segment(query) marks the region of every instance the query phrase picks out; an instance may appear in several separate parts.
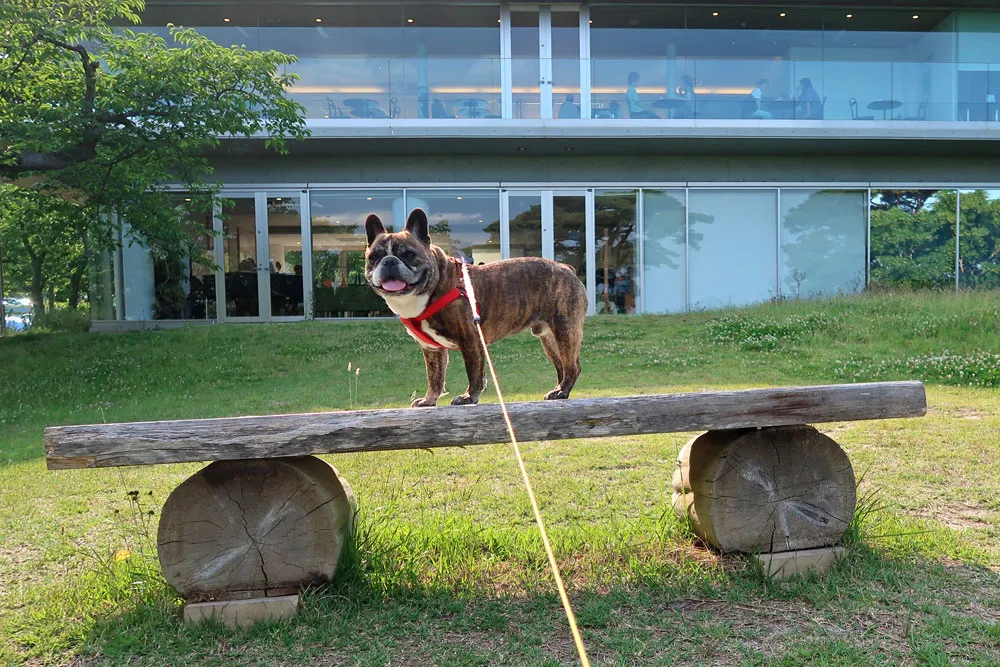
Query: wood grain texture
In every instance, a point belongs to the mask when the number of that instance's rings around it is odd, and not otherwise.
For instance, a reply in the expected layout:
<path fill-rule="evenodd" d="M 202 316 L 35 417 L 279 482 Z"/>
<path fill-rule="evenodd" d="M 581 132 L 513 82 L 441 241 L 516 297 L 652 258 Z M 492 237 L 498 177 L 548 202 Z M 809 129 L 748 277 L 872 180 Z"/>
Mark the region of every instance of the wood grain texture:
<path fill-rule="evenodd" d="M 48 468 L 57 469 L 281 457 L 314 454 L 491 444 L 508 442 L 499 404 L 487 405 L 320 413 L 230 418 L 51 427 L 45 433 Z M 509 409 L 519 440 L 531 441 L 725 429 L 922 416 L 927 411 L 924 388 L 921 382 L 877 383 L 566 400 L 510 404 Z"/>
<path fill-rule="evenodd" d="M 215 462 L 190 477 L 172 492 L 165 504 L 158 527 L 157 548 L 166 581 L 183 596 L 191 601 L 259 597 L 296 592 L 300 587 L 332 581 L 340 554 L 351 527 L 355 503 L 351 489 L 329 464 L 312 456 L 281 459 Z"/>
<path fill-rule="evenodd" d="M 830 546 L 838 543 L 851 522 L 856 502 L 855 476 L 847 455 L 835 441 L 809 425 L 712 431 L 695 438 L 682 448 L 673 480 L 675 514 L 686 520 L 702 539 L 724 552 L 738 551 L 748 553 L 781 552 Z"/>

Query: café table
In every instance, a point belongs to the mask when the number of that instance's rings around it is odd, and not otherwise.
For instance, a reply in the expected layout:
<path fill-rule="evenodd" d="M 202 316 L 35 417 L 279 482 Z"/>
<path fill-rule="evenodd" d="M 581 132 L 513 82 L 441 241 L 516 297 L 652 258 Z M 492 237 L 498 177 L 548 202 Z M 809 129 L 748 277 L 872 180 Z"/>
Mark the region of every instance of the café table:
<path fill-rule="evenodd" d="M 650 104 L 653 108 L 674 111 L 681 109 L 688 105 L 688 100 L 670 97 L 653 100 Z"/>
<path fill-rule="evenodd" d="M 893 110 L 903 105 L 901 101 L 890 99 L 882 99 L 880 100 L 876 100 L 868 104 L 867 108 L 874 111 L 882 111 L 883 115 L 883 120 L 887 120 L 887 113 L 889 110 Z"/>
<path fill-rule="evenodd" d="M 471 118 L 486 118 L 491 115 L 486 101 L 478 98 L 464 98 L 455 100 L 454 105 L 456 109 L 456 114 L 458 117 Z"/>
<path fill-rule="evenodd" d="M 378 103 L 375 99 L 359 98 L 348 98 L 343 101 L 343 106 L 347 107 L 351 109 L 351 115 L 362 118 L 370 118 L 374 116 L 374 112 L 378 107 Z"/>

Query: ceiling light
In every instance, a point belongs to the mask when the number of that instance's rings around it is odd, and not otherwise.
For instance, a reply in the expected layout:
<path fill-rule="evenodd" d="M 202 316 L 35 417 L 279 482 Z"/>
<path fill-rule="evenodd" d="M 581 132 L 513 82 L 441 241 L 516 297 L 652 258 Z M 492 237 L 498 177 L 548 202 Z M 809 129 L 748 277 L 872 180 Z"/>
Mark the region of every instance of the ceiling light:
<path fill-rule="evenodd" d="M 317 17 L 316 19 L 315 17 L 315 22 L 318 23 L 322 23 L 323 21 L 323 19 L 319 17 Z"/>
<path fill-rule="evenodd" d="M 593 24 L 593 20 L 589 20 L 588 22 L 589 24 Z"/>
<path fill-rule="evenodd" d="M 282 198 L 277 196 L 276 201 L 282 201 Z"/>
<path fill-rule="evenodd" d="M 919 15 L 915 14 L 910 17 L 914 20 L 915 20 L 919 19 Z"/>
<path fill-rule="evenodd" d="M 408 17 L 407 22 L 408 23 L 412 24 L 414 21 L 414 19 Z"/>
<path fill-rule="evenodd" d="M 483 223 L 484 221 L 483 219 L 479 219 L 478 222 L 479 223 Z"/>
<path fill-rule="evenodd" d="M 520 152 L 524 152 L 527 150 L 526 147 L 522 146 L 520 146 L 516 149 Z"/>
<path fill-rule="evenodd" d="M 457 196 L 456 198 L 457 200 L 461 200 L 464 198 L 461 196 Z"/>
<path fill-rule="evenodd" d="M 185 198 L 184 201 L 186 202 L 190 202 L 193 200 L 190 198 Z"/>
<path fill-rule="evenodd" d="M 341 224 L 341 220 L 335 220 L 335 224 Z"/>
<path fill-rule="evenodd" d="M 568 146 L 564 148 L 565 152 L 571 152 L 575 149 L 573 147 L 569 146 Z"/>
<path fill-rule="evenodd" d="M 713 12 L 712 15 L 713 17 L 717 17 L 719 16 L 719 12 Z"/>
<path fill-rule="evenodd" d="M 846 14 L 846 18 L 848 19 L 852 19 L 853 18 L 853 14 Z"/>
<path fill-rule="evenodd" d="M 370 201 L 374 198 L 370 197 L 366 197 L 366 200 Z"/>
<path fill-rule="evenodd" d="M 783 18 L 787 15 L 786 14 L 785 12 L 781 12 L 779 15 L 779 17 Z"/>
<path fill-rule="evenodd" d="M 229 23 L 231 22 L 231 18 L 227 17 L 223 18 L 223 20 L 225 23 Z"/>

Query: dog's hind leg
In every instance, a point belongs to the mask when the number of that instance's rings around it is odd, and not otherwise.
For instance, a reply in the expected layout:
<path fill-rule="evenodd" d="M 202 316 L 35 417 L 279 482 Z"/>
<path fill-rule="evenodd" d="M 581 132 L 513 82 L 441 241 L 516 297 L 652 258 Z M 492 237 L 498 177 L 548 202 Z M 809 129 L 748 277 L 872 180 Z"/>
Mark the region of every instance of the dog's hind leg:
<path fill-rule="evenodd" d="M 540 337 L 550 358 L 556 366 L 558 374 L 558 386 L 543 397 L 547 400 L 568 398 L 581 372 L 580 355 L 582 340 L 582 329 L 572 329 L 565 327 L 557 332 L 551 332 L 544 336 Z M 556 357 L 561 361 L 556 364 Z"/>
<path fill-rule="evenodd" d="M 428 388 L 424 397 L 416 399 L 411 403 L 411 407 L 431 407 L 436 405 L 437 399 L 445 393 L 446 372 L 448 364 L 448 349 L 430 349 L 421 347 L 424 357 L 428 381 Z"/>
<path fill-rule="evenodd" d="M 545 398 L 564 398 L 561 396 L 553 396 L 561 390 L 565 377 L 565 368 L 561 349 L 555 337 L 549 330 L 545 333 L 540 335 L 536 334 L 540 341 L 548 358 L 555 368 L 557 375 L 557 385 L 554 390 L 546 394 Z"/>

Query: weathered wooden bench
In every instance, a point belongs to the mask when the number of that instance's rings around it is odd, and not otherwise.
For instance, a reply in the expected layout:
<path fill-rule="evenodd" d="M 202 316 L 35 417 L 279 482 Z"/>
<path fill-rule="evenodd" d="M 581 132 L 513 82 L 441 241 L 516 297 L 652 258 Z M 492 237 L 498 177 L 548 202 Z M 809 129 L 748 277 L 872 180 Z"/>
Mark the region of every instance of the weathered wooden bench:
<path fill-rule="evenodd" d="M 506 443 L 508 438 L 499 405 L 398 409 L 55 427 L 46 429 L 47 464 L 50 470 L 212 461 L 171 493 L 160 516 L 157 547 L 166 580 L 189 601 L 186 618 L 223 611 L 224 621 L 250 622 L 262 608 L 267 616 L 295 609 L 299 588 L 332 580 L 342 546 L 349 535 L 355 504 L 351 489 L 330 465 L 312 455 Z M 855 478 L 848 457 L 836 442 L 807 424 L 920 416 L 926 413 L 925 389 L 920 382 L 893 382 L 518 403 L 508 407 L 520 441 L 535 441 L 707 430 L 682 448 L 673 480 L 673 508 L 706 542 L 723 551 L 771 554 L 778 569 L 784 555 L 836 546 L 851 522 L 856 503 Z"/>

